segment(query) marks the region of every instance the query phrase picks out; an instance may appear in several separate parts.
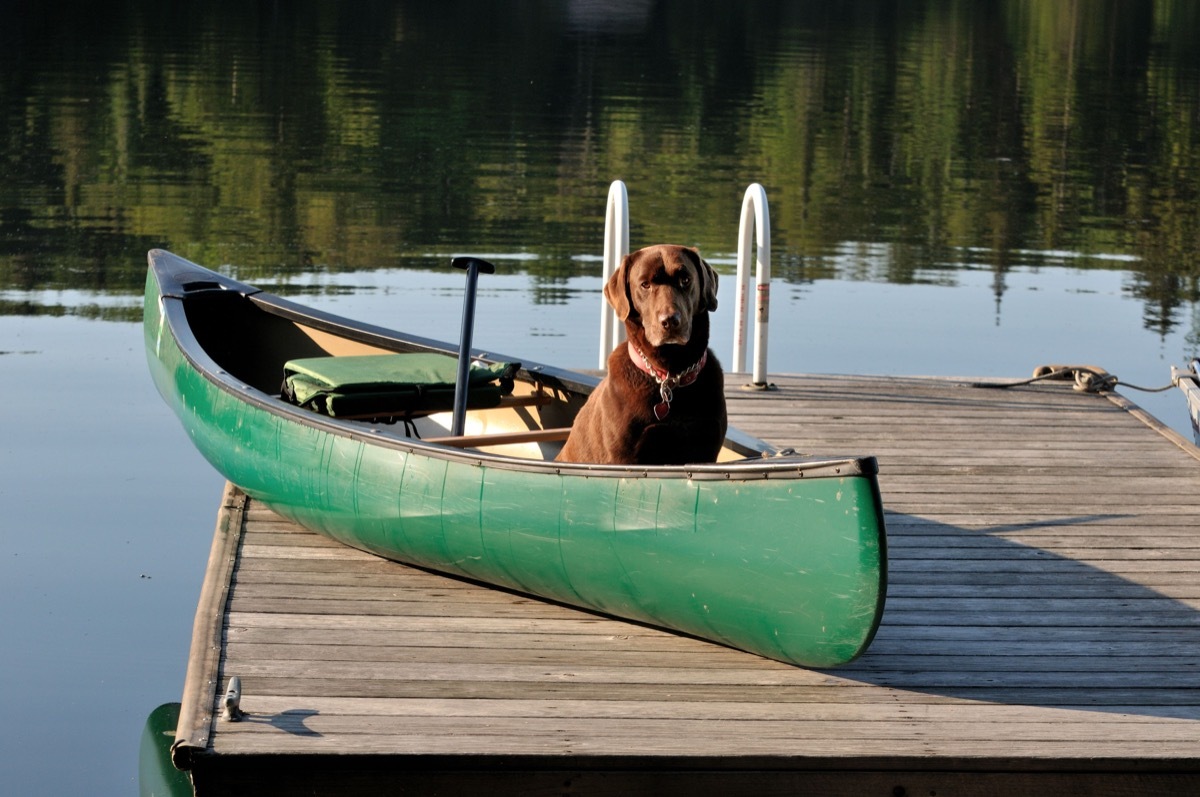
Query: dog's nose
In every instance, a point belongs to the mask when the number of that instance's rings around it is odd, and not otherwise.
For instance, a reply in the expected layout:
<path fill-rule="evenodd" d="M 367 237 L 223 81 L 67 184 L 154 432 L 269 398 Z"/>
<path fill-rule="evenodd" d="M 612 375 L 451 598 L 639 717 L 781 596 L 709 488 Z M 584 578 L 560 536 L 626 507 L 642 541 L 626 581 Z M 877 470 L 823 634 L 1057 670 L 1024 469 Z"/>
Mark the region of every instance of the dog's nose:
<path fill-rule="evenodd" d="M 671 331 L 677 330 L 681 324 L 681 317 L 678 311 L 668 314 L 664 314 L 661 318 L 661 324 L 664 330 Z"/>

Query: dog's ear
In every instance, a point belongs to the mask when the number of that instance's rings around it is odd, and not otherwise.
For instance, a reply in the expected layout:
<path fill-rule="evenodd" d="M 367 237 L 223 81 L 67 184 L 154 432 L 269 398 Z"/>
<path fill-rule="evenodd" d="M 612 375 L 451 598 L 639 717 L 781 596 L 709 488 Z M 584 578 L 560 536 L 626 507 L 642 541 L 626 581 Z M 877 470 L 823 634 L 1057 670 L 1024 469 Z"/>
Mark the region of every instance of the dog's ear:
<path fill-rule="evenodd" d="M 603 290 L 605 298 L 614 309 L 619 320 L 624 321 L 630 316 L 632 306 L 628 290 L 628 274 L 632 267 L 634 254 L 627 254 L 621 263 L 611 276 L 605 285 Z"/>
<path fill-rule="evenodd" d="M 717 309 L 718 279 L 717 272 L 705 261 L 701 257 L 697 249 L 693 248 L 684 249 L 693 260 L 701 283 L 700 287 L 704 310 L 713 311 Z"/>

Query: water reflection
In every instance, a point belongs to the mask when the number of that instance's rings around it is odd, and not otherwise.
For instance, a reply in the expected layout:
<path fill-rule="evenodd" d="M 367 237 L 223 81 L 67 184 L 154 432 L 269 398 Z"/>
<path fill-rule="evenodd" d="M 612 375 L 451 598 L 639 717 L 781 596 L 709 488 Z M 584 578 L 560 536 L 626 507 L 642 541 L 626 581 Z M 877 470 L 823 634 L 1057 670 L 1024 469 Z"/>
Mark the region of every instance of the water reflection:
<path fill-rule="evenodd" d="M 530 254 L 521 267 L 551 279 L 596 270 L 575 256 L 595 251 L 607 183 L 618 176 L 630 185 L 635 242 L 677 240 L 728 252 L 730 217 L 745 183 L 759 179 L 771 194 L 774 246 L 784 274 L 858 276 L 841 266 L 846 247 L 887 253 L 868 268 L 899 284 L 962 262 L 962 249 L 995 273 L 998 292 L 1024 250 L 1128 255 L 1148 327 L 1164 333 L 1186 319 L 1182 306 L 1199 298 L 1196 231 L 1200 220 L 1200 59 L 1193 44 L 1200 8 L 1185 0 L 1051 3 L 1034 0 L 887 2 L 623 2 L 260 4 L 222 2 L 185 7 L 134 0 L 102 15 L 33 7 L 5 13 L 0 38 L 0 102 L 6 133 L 0 146 L 7 173 L 0 199 L 0 289 L 22 291 L 75 288 L 131 295 L 141 288 L 144 250 L 164 245 L 202 263 L 237 263 L 259 280 L 310 270 L 421 267 L 422 252 L 463 249 Z"/>

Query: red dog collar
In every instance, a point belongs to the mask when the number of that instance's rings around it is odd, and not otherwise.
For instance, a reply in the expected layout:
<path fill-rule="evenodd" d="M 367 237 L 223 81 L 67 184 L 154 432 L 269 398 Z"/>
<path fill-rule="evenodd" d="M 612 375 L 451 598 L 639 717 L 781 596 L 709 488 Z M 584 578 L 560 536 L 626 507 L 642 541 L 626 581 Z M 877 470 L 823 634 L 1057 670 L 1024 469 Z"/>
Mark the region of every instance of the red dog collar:
<path fill-rule="evenodd" d="M 641 349 L 629 340 L 628 347 L 631 359 L 638 368 L 655 380 L 659 386 L 661 401 L 653 407 L 654 415 L 660 422 L 668 416 L 673 398 L 673 388 L 689 386 L 697 380 L 707 361 L 707 349 L 698 361 L 674 376 L 668 371 L 654 367 Z"/>

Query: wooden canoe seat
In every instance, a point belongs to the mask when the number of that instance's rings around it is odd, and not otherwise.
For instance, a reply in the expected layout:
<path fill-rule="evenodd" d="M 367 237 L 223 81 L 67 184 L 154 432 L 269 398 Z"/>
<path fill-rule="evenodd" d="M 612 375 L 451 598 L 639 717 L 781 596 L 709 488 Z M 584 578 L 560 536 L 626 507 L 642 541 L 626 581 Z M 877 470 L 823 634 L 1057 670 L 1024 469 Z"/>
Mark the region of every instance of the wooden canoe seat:
<path fill-rule="evenodd" d="M 426 438 L 424 442 L 467 448 L 526 443 L 556 442 L 566 440 L 571 430 L 569 426 L 556 428 L 538 429 L 510 432 Z"/>
<path fill-rule="evenodd" d="M 501 396 L 497 404 L 482 407 L 468 405 L 468 409 L 484 409 L 514 407 L 521 407 L 542 406 L 552 402 L 552 396 L 547 393 L 534 393 L 529 395 L 515 396 L 511 395 Z M 371 420 L 383 417 L 404 418 L 414 418 L 449 410 L 443 409 L 434 409 L 413 411 L 394 408 L 390 411 L 355 414 L 344 414 L 337 417 L 355 420 Z"/>

